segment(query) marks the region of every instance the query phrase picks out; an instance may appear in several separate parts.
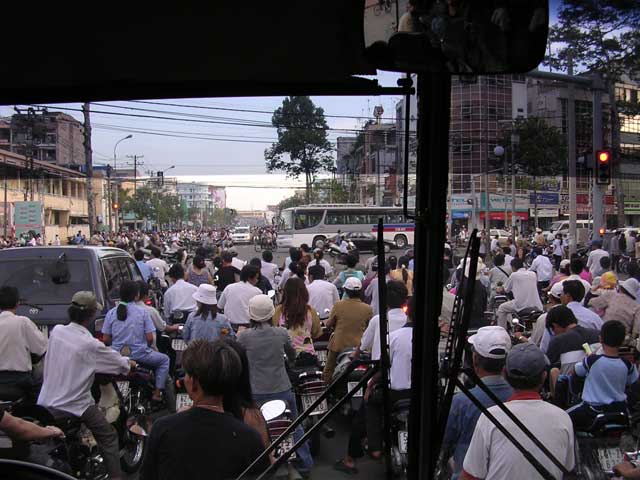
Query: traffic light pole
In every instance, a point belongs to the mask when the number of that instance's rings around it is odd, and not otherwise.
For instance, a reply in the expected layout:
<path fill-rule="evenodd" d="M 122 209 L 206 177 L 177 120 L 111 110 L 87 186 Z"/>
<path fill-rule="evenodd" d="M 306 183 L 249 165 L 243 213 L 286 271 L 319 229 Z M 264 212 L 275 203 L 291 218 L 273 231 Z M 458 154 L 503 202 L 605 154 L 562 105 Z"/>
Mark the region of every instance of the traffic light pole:
<path fill-rule="evenodd" d="M 593 229 L 593 239 L 597 238 L 600 227 L 606 227 L 604 220 L 604 193 L 605 185 L 600 185 L 597 181 L 597 165 L 596 152 L 602 148 L 603 144 L 602 109 L 602 94 L 604 90 L 604 85 L 601 77 L 598 73 L 594 73 L 592 89 L 593 97 L 593 130 L 592 134 L 594 163 L 594 169 L 592 195 Z"/>

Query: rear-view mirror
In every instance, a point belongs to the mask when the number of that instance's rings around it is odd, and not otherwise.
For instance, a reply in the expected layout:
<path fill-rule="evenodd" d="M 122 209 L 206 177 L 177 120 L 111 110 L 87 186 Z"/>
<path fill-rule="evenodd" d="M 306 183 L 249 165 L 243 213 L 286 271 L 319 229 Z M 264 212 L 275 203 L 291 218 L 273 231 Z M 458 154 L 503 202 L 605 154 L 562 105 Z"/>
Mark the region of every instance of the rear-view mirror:
<path fill-rule="evenodd" d="M 549 13 L 548 0 L 535 0 L 528 2 L 488 2 L 465 0 L 367 0 L 365 4 L 364 27 L 366 57 L 377 69 L 405 72 L 448 72 L 460 74 L 478 74 L 516 72 L 524 72 L 534 69 L 544 57 L 547 41 Z"/>

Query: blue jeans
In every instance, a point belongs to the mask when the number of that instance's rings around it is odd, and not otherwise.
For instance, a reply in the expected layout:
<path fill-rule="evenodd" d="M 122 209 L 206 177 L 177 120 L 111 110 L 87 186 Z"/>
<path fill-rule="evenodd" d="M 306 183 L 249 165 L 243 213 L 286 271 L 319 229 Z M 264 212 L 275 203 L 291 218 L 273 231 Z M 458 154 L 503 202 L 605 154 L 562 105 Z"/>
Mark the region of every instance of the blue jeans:
<path fill-rule="evenodd" d="M 289 410 L 291 411 L 292 419 L 295 420 L 298 416 L 296 400 L 292 390 L 282 392 L 269 394 L 253 394 L 254 399 L 259 406 L 261 406 L 268 401 L 277 400 L 281 400 L 286 403 Z M 308 441 L 299 447 L 296 453 L 302 464 L 302 469 L 306 471 L 310 470 L 313 466 L 313 459 L 311 455 Z M 300 440 L 304 434 L 301 424 L 296 429 L 293 434 L 294 441 L 296 442 Z"/>
<path fill-rule="evenodd" d="M 165 354 L 154 351 L 151 351 L 143 355 L 139 355 L 132 359 L 144 366 L 154 369 L 155 375 L 155 385 L 158 390 L 164 390 L 169 372 L 170 362 L 169 357 Z"/>

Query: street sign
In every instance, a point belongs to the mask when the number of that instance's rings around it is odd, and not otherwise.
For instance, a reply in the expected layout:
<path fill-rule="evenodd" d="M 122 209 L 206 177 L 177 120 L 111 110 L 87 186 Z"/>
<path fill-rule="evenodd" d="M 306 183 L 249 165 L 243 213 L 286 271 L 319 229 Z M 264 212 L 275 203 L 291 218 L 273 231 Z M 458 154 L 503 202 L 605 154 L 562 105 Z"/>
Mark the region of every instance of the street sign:
<path fill-rule="evenodd" d="M 20 201 L 18 202 L 14 202 L 14 217 L 15 235 L 19 236 L 30 231 L 44 235 L 43 206 L 42 202 L 36 201 Z"/>

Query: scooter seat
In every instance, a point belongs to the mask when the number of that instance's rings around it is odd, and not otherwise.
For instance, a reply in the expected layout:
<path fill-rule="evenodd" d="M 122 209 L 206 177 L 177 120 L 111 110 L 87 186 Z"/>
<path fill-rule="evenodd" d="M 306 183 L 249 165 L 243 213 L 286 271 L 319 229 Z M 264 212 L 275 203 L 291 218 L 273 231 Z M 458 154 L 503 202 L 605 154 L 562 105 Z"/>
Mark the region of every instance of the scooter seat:
<path fill-rule="evenodd" d="M 411 399 L 403 399 L 395 402 L 392 409 L 395 413 L 396 412 L 404 410 L 409 410 L 411 401 L 409 400 Z"/>
<path fill-rule="evenodd" d="M 542 314 L 544 312 L 540 311 L 537 307 L 528 307 L 519 311 L 515 314 L 519 317 L 527 317 L 538 316 Z"/>
<path fill-rule="evenodd" d="M 14 402 L 19 400 L 25 397 L 26 393 L 24 389 L 14 384 L 0 384 L 0 401 L 10 402 Z"/>
<path fill-rule="evenodd" d="M 629 416 L 624 412 L 608 412 L 598 414 L 594 420 L 591 426 L 587 429 L 587 433 L 595 435 L 617 432 L 627 430 L 629 427 Z"/>

